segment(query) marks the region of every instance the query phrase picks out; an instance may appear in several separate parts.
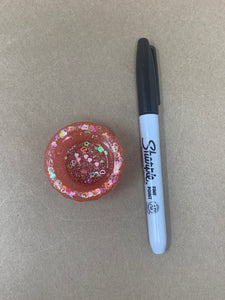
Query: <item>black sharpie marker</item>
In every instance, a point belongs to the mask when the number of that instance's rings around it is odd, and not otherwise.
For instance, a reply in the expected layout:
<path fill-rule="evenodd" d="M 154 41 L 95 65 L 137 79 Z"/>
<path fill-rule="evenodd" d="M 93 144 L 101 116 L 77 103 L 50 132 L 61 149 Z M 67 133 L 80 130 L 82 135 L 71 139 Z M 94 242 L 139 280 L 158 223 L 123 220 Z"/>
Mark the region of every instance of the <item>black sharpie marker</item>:
<path fill-rule="evenodd" d="M 158 115 L 158 106 L 160 103 L 158 75 L 156 52 L 154 47 L 150 45 L 147 39 L 143 38 L 138 41 L 137 51 L 136 66 L 137 85 L 139 108 L 139 117 L 141 141 L 145 187 L 145 194 L 147 206 L 147 215 L 149 238 L 150 244 L 152 249 L 155 254 L 161 254 L 165 252 L 167 240 L 164 203 L 163 188 L 161 164 Z"/>

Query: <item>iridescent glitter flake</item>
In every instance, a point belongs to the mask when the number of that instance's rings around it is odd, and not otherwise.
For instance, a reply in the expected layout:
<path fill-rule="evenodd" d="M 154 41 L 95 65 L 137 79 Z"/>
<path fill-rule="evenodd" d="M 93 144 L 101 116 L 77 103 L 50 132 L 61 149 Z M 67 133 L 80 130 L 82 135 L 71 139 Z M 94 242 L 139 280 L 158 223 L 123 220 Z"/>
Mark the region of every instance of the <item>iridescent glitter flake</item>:
<path fill-rule="evenodd" d="M 60 136 L 61 138 L 67 135 L 67 131 L 63 130 L 60 132 Z"/>
<path fill-rule="evenodd" d="M 99 152 L 103 152 L 105 150 L 100 146 L 99 145 L 98 150 Z"/>

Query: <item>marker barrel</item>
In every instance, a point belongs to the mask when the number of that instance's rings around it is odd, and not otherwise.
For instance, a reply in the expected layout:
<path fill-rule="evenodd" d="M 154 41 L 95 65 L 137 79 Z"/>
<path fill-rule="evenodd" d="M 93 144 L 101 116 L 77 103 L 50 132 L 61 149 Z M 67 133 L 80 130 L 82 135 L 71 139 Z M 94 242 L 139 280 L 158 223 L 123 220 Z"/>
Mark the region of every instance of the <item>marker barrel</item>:
<path fill-rule="evenodd" d="M 145 186 L 145 193 L 147 208 L 147 217 L 148 225 L 149 241 L 152 249 L 155 254 L 160 254 L 164 253 L 166 249 L 167 237 L 166 230 L 165 211 L 164 206 L 163 185 L 161 163 L 159 129 L 158 114 L 144 114 L 139 116 L 141 143 L 143 163 L 144 178 Z"/>

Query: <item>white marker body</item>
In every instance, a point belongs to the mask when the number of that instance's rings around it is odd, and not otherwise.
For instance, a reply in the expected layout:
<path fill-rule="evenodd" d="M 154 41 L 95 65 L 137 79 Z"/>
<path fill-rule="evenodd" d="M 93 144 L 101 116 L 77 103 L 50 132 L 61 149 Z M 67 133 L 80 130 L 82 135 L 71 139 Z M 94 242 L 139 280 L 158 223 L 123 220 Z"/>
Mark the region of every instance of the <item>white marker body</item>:
<path fill-rule="evenodd" d="M 159 135 L 159 131 L 158 114 L 144 114 L 139 116 L 140 128 L 141 142 L 143 162 L 144 177 L 145 183 L 145 194 L 147 206 L 147 214 L 148 228 L 149 238 L 150 244 L 152 249 L 155 254 L 160 254 L 164 253 L 166 249 L 167 239 L 166 229 L 165 212 L 164 205 L 163 186 L 161 165 L 160 144 Z"/>

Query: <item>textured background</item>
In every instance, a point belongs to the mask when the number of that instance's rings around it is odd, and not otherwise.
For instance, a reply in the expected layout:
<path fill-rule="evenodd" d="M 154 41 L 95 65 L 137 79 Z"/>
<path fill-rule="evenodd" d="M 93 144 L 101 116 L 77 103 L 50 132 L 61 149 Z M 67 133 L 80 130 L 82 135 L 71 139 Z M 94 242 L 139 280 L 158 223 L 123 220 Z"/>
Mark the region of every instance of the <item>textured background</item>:
<path fill-rule="evenodd" d="M 225 157 L 224 153 L 225 143 L 225 87 L 224 83 L 225 71 L 225 1 L 178 1 L 154 1 L 150 0 L 126 1 L 42 0 L 38 1 L 2 0 L 0 4 L 1 17 L 0 22 L 0 99 L 1 103 L 0 130 L 1 169 L 0 220 L 0 299 L 5 300 L 39 300 L 89 299 L 94 300 L 179 299 L 225 299 Z M 57 130 L 70 123 L 85 120 L 98 122 L 110 128 L 119 138 L 126 154 L 126 167 L 123 179 L 115 191 L 106 197 L 95 202 L 81 204 L 64 198 L 51 188 L 44 174 L 43 157 L 48 141 Z M 144 205 L 143 182 L 140 156 L 135 75 L 135 56 L 137 39 L 146 36 L 157 47 L 161 84 L 160 127 L 169 243 L 167 252 L 162 256 L 153 255 L 148 244 Z"/>

